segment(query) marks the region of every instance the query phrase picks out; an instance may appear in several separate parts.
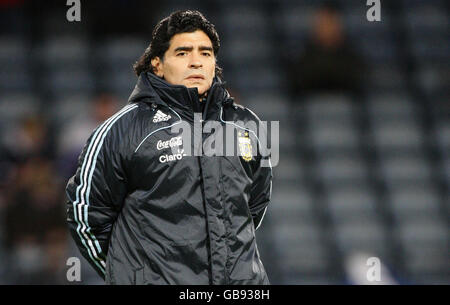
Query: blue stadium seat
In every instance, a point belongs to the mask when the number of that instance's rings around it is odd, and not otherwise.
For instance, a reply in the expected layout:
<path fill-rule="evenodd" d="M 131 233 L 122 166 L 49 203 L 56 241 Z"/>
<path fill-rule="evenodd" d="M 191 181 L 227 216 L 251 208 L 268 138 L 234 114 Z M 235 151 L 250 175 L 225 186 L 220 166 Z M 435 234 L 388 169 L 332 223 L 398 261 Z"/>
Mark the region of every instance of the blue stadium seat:
<path fill-rule="evenodd" d="M 278 254 L 279 260 L 283 262 L 280 266 L 283 274 L 291 281 L 296 277 L 300 278 L 304 274 L 320 274 L 326 272 L 330 264 L 325 251 L 325 246 L 322 241 L 322 234 L 319 227 L 314 222 L 302 222 L 290 223 L 281 218 L 278 223 L 274 226 L 274 249 Z"/>
<path fill-rule="evenodd" d="M 388 194 L 389 206 L 396 219 L 402 221 L 406 219 L 410 219 L 416 217 L 437 217 L 440 213 L 440 207 L 441 199 L 438 192 L 432 185 L 420 184 L 413 184 L 411 185 L 392 187 Z"/>
<path fill-rule="evenodd" d="M 275 166 L 273 168 L 274 181 L 276 181 L 277 185 L 284 185 L 292 183 L 298 184 L 304 181 L 306 175 L 305 171 L 305 165 L 298 153 L 287 154 L 286 151 L 281 150 L 278 164 Z"/>
<path fill-rule="evenodd" d="M 439 218 L 420 217 L 422 218 L 411 219 L 398 223 L 393 232 L 403 249 L 405 254 L 404 258 L 406 267 L 409 273 L 420 280 L 421 275 L 438 274 L 442 274 L 442 270 L 449 270 L 450 264 L 448 257 L 450 247 L 449 242 L 448 226 Z"/>
<path fill-rule="evenodd" d="M 29 55 L 29 47 L 23 39 L 10 36 L 0 37 L 0 67 L 2 67 L 0 71 L 0 91 L 4 94 L 8 93 L 10 94 L 28 92 L 32 89 L 32 78 L 30 69 L 30 65 L 32 62 Z"/>
<path fill-rule="evenodd" d="M 68 70 L 62 70 L 50 72 L 47 79 L 45 79 L 45 83 L 49 91 L 53 94 L 57 96 L 64 94 L 87 94 L 92 93 L 96 85 L 94 77 L 89 71 L 82 68 L 80 69 L 74 69 L 76 68 Z"/>
<path fill-rule="evenodd" d="M 268 29 L 270 26 L 267 21 L 268 19 L 263 6 L 239 5 L 232 5 L 226 4 L 221 10 L 220 19 L 220 23 L 227 26 L 222 28 L 221 34 L 228 36 L 230 38 L 240 37 L 241 38 L 253 38 L 257 37 L 263 40 L 268 39 Z"/>
<path fill-rule="evenodd" d="M 450 156 L 450 122 L 449 122 L 445 120 L 436 120 L 437 122 L 436 127 L 434 132 L 437 140 L 438 147 L 444 155 Z"/>
<path fill-rule="evenodd" d="M 290 54 L 296 51 L 299 52 L 304 45 L 309 36 L 312 26 L 314 13 L 316 9 L 310 6 L 306 6 L 299 2 L 294 5 L 289 5 L 281 7 L 277 14 L 278 18 L 275 19 L 275 24 L 278 37 L 283 44 L 284 51 Z"/>
<path fill-rule="evenodd" d="M 334 229 L 334 238 L 336 239 L 338 247 L 342 254 L 346 256 L 356 252 L 364 252 L 373 253 L 374 256 L 386 258 L 390 256 L 385 230 L 383 224 L 375 220 L 369 221 L 366 219 L 358 221 L 350 221 L 341 223 L 337 223 Z"/>
<path fill-rule="evenodd" d="M 446 181 L 447 189 L 448 191 L 450 188 L 450 157 L 446 157 L 442 163 L 444 163 L 441 165 L 443 165 L 441 169 L 442 173 L 443 180 Z"/>
<path fill-rule="evenodd" d="M 391 92 L 393 95 L 397 92 L 404 92 L 406 89 L 406 78 L 403 72 L 399 66 L 394 64 L 381 64 L 377 63 L 369 66 L 368 71 L 368 78 L 366 84 L 365 82 L 367 92 Z"/>
<path fill-rule="evenodd" d="M 160 14 L 164 16 L 165 16 L 172 12 L 176 10 L 183 10 L 187 9 L 194 10 L 198 10 L 203 13 L 204 2 L 199 0 L 166 0 L 162 2 L 161 3 L 162 7 L 161 10 L 164 11 Z M 217 2 L 217 0 L 213 0 L 215 1 L 210 1 L 213 2 Z"/>
<path fill-rule="evenodd" d="M 384 156 L 381 158 L 378 170 L 380 175 L 384 182 L 393 187 L 400 185 L 411 184 L 428 184 L 433 177 L 433 173 L 427 159 L 423 155 L 407 154 L 398 154 L 396 155 Z"/>
<path fill-rule="evenodd" d="M 2 68 L 6 66 L 19 67 L 26 66 L 28 59 L 28 50 L 29 46 L 28 46 L 26 41 L 22 39 L 12 36 L 0 36 L 0 64 Z"/>
<path fill-rule="evenodd" d="M 374 143 L 380 152 L 389 154 L 399 152 L 419 152 L 423 151 L 424 145 L 426 140 L 422 131 L 418 124 L 413 121 L 406 120 L 404 121 L 397 121 L 379 122 L 375 123 L 373 127 Z"/>
<path fill-rule="evenodd" d="M 323 154 L 352 152 L 356 152 L 359 148 L 360 143 L 358 131 L 355 125 L 348 121 L 343 120 L 339 122 L 331 122 L 311 123 L 309 126 L 309 132 L 311 139 L 311 143 L 314 150 L 317 154 Z"/>
<path fill-rule="evenodd" d="M 448 40 L 449 33 L 444 34 L 429 34 L 421 38 L 413 38 L 411 41 L 411 53 L 415 59 L 419 64 L 427 63 L 431 63 L 438 64 L 447 59 L 450 52 L 450 43 Z"/>
<path fill-rule="evenodd" d="M 426 4 L 413 6 L 410 5 L 407 10 L 404 11 L 404 16 L 405 24 L 408 30 L 411 34 L 415 33 L 417 35 L 421 36 L 427 33 L 443 32 L 448 31 L 449 22 L 448 18 L 448 14 L 445 6 L 434 5 L 430 3 Z"/>
<path fill-rule="evenodd" d="M 11 123 L 18 121 L 22 118 L 26 116 L 35 114 L 39 112 L 39 104 L 40 100 L 35 95 L 27 93 L 18 93 L 14 94 L 10 94 L 4 95 L 3 93 L 0 97 L 0 121 Z"/>
<path fill-rule="evenodd" d="M 382 8 L 381 17 L 381 22 L 369 22 L 367 19 L 367 12 L 369 8 L 365 2 L 360 2 L 359 5 L 352 7 L 344 8 L 342 11 L 342 21 L 344 24 L 344 31 L 353 39 L 357 39 L 357 40 L 365 38 L 369 40 L 373 38 L 392 38 L 393 33 L 392 29 L 395 25 L 396 20 L 395 20 L 393 15 L 390 14 L 390 11 Z"/>
<path fill-rule="evenodd" d="M 228 84 L 228 88 L 231 88 L 231 90 L 237 90 L 241 95 L 245 96 L 249 96 L 257 91 L 259 94 L 264 93 L 272 93 L 277 91 L 281 86 L 282 78 L 279 74 L 275 73 L 267 73 L 267 68 L 263 66 L 253 68 L 244 66 L 239 69 L 227 70 L 225 72 L 225 78 Z"/>
<path fill-rule="evenodd" d="M 96 45 L 95 54 L 97 61 L 102 62 L 107 71 L 112 70 L 116 68 L 120 70 L 124 67 L 131 67 L 139 58 L 143 54 L 149 43 L 150 42 L 141 37 L 127 36 L 123 36 L 119 37 L 114 37 L 109 39 L 103 43 Z"/>
<path fill-rule="evenodd" d="M 447 65 L 425 63 L 421 64 L 418 64 L 418 68 L 416 71 L 414 78 L 417 86 L 422 89 L 427 96 L 431 98 L 437 94 L 444 93 L 447 89 L 448 85 L 450 82 L 450 67 Z"/>
<path fill-rule="evenodd" d="M 351 44 L 362 54 L 365 59 L 372 63 L 377 64 L 395 63 L 400 56 L 397 41 L 396 32 L 391 30 L 395 26 L 394 22 L 397 21 L 390 15 L 388 10 L 382 10 L 381 18 L 381 22 L 369 22 L 366 15 L 368 8 L 364 3 L 360 3 L 359 6 L 352 9 L 345 9 L 343 13 L 344 31 L 347 35 Z"/>
<path fill-rule="evenodd" d="M 78 93 L 73 95 L 65 95 L 59 96 L 55 98 L 55 102 L 49 111 L 50 119 L 57 124 L 63 124 L 67 125 L 76 120 L 82 119 L 87 120 L 91 119 L 92 111 L 92 96 Z"/>
<path fill-rule="evenodd" d="M 447 37 L 450 35 L 448 14 L 445 5 L 441 5 L 428 3 L 424 4 L 412 5 L 411 4 L 405 12 L 405 18 L 404 18 L 408 36 L 411 46 L 411 53 L 418 63 L 429 62 L 439 63 L 447 59 L 450 51 L 450 44 Z"/>
<path fill-rule="evenodd" d="M 415 120 L 417 112 L 416 108 L 412 101 L 412 97 L 404 92 L 400 92 L 396 94 L 384 94 L 376 93 L 370 94 L 367 100 L 367 105 L 371 121 L 375 123 L 378 122 L 381 124 L 388 121 L 408 121 Z"/>
<path fill-rule="evenodd" d="M 299 184 L 295 185 L 289 185 L 278 183 L 278 187 L 273 192 L 271 201 L 273 205 L 268 208 L 267 216 L 277 222 L 283 219 L 287 222 L 299 222 L 308 221 L 314 218 L 314 213 L 313 196 L 310 190 L 307 188 L 299 186 Z"/>
<path fill-rule="evenodd" d="M 364 36 L 355 42 L 356 48 L 361 54 L 369 63 L 378 64 L 394 63 L 399 60 L 400 57 L 398 47 L 395 42 L 395 40 L 390 37 L 380 36 L 370 37 Z"/>
<path fill-rule="evenodd" d="M 53 37 L 44 42 L 35 52 L 34 58 L 40 58 L 47 69 L 51 71 L 66 70 L 83 67 L 85 68 L 89 66 L 89 47 L 88 43 L 85 39 L 73 36 L 64 36 L 60 37 Z"/>
<path fill-rule="evenodd" d="M 12 94 L 0 95 L 0 148 L 4 145 L 13 149 L 17 141 L 15 137 L 17 130 L 23 119 L 41 114 L 39 100 L 36 96 L 29 94 Z"/>
<path fill-rule="evenodd" d="M 29 71 L 29 67 L 25 66 L 17 66 L 13 68 L 9 68 L 5 65 L 0 72 L 0 91 L 4 94 L 11 94 L 27 92 L 31 92 L 33 88 L 33 78 Z"/>
<path fill-rule="evenodd" d="M 227 61 L 234 64 L 238 66 L 242 64 L 250 64 L 254 63 L 259 62 L 269 63 L 272 53 L 272 47 L 267 40 L 261 39 L 257 37 L 253 36 L 254 37 L 237 37 L 228 40 L 227 44 L 223 46 L 220 51 L 220 56 L 226 57 Z"/>
<path fill-rule="evenodd" d="M 309 96 L 304 102 L 305 104 L 305 113 L 309 122 L 324 122 L 337 121 L 341 122 L 350 120 L 350 121 L 354 120 L 355 110 L 350 97 L 343 95 L 321 94 Z"/>
<path fill-rule="evenodd" d="M 326 198 L 325 201 L 327 210 L 330 214 L 331 218 L 334 223 L 342 223 L 351 222 L 359 220 L 375 221 L 380 219 L 380 216 L 377 212 L 377 202 L 376 195 L 370 186 L 366 184 L 356 186 L 354 185 L 340 186 L 336 186 L 328 188 L 325 194 Z"/>
<path fill-rule="evenodd" d="M 293 126 L 286 122 L 281 121 L 279 125 L 279 149 L 282 154 L 283 152 L 290 153 L 298 153 L 297 149 L 296 151 L 297 135 L 296 131 L 293 127 Z"/>
<path fill-rule="evenodd" d="M 103 89 L 116 95 L 120 97 L 122 101 L 126 101 L 130 95 L 136 85 L 137 77 L 133 72 L 130 67 L 126 67 L 121 71 L 117 71 L 109 74 L 104 77 L 101 86 Z"/>
<path fill-rule="evenodd" d="M 367 182 L 368 176 L 368 169 L 364 159 L 359 155 L 353 155 L 347 154 L 343 156 L 321 156 L 318 160 L 315 174 L 318 180 L 327 186 L 336 185 L 344 185 Z"/>
<path fill-rule="evenodd" d="M 408 9 L 422 6 L 426 4 L 432 5 L 436 7 L 443 8 L 444 10 L 445 6 L 445 0 L 403 0 L 399 1 L 402 3 L 403 9 Z"/>
<path fill-rule="evenodd" d="M 259 116 L 261 120 L 266 121 L 276 120 L 279 121 L 284 121 L 289 118 L 290 111 L 290 105 L 288 100 L 284 95 L 276 94 L 253 94 L 246 98 L 243 102 L 244 106 L 248 107 L 253 111 Z"/>

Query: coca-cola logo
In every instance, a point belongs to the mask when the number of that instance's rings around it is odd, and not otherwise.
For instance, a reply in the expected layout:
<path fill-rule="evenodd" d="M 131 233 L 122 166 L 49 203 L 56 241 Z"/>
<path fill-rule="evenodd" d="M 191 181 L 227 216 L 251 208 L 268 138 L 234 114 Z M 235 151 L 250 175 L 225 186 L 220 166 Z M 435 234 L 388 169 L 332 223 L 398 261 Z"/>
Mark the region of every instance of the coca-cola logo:
<path fill-rule="evenodd" d="M 176 137 L 174 137 L 169 140 L 165 141 L 159 140 L 157 143 L 157 150 L 159 150 L 167 148 L 171 148 L 177 146 L 181 146 L 182 144 L 182 137 L 180 136 Z"/>

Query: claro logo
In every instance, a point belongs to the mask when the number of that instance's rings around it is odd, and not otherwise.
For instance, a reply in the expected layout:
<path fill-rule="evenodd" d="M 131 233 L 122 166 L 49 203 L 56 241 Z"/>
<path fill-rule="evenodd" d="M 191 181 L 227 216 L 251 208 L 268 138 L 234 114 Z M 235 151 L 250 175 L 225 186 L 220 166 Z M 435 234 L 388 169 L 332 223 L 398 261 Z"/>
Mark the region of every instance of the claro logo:
<path fill-rule="evenodd" d="M 170 154 L 161 155 L 159 158 L 159 162 L 161 163 L 165 163 L 173 161 L 180 160 L 185 156 L 186 156 L 186 152 L 185 154 L 183 148 L 182 150 L 178 150 L 178 153 L 174 154 Z"/>

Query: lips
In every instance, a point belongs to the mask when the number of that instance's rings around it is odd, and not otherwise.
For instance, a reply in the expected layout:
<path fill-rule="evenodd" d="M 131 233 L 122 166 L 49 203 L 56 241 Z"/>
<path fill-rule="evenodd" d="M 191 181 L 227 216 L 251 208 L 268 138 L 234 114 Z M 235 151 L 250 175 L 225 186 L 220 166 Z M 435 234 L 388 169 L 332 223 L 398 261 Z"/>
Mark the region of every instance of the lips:
<path fill-rule="evenodd" d="M 204 80 L 204 76 L 202 75 L 192 75 L 188 77 L 187 78 L 187 79 L 196 80 Z"/>

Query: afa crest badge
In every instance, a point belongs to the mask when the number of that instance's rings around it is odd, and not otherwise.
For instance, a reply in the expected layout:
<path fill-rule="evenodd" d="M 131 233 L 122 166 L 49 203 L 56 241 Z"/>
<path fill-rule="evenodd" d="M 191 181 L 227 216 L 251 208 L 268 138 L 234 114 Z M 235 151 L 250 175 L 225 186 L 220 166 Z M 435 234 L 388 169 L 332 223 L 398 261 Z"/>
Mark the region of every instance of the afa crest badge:
<path fill-rule="evenodd" d="M 252 147 L 251 140 L 249 136 L 248 132 L 238 132 L 238 141 L 239 145 L 240 155 L 244 160 L 248 162 L 252 160 Z"/>

